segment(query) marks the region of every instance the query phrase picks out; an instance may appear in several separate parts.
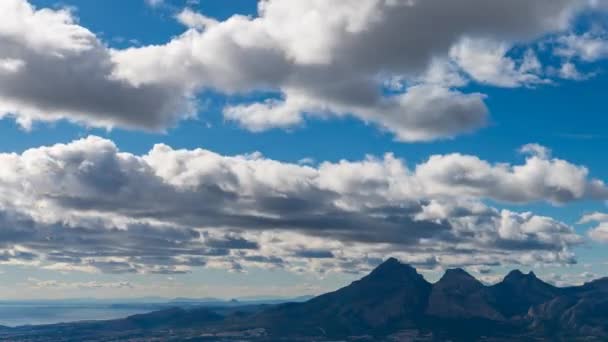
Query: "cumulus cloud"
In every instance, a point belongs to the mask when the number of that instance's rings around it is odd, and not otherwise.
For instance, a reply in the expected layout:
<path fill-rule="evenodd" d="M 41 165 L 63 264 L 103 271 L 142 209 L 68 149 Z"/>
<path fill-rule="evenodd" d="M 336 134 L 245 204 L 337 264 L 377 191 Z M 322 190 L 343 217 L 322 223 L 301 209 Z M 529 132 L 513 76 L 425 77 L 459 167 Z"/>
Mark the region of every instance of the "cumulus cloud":
<path fill-rule="evenodd" d="M 403 141 L 429 140 L 469 132 L 485 124 L 487 111 L 481 94 L 466 94 L 443 88 L 439 84 L 409 87 L 395 97 L 382 94 L 382 82 L 397 77 L 420 80 L 435 58 L 448 55 L 463 38 L 483 36 L 483 42 L 500 46 L 495 56 L 489 56 L 480 63 L 470 44 L 456 50 L 459 64 L 476 79 L 496 85 L 509 86 L 541 82 L 536 75 L 535 57 L 530 52 L 518 66 L 505 55 L 511 43 L 536 38 L 548 32 L 567 28 L 569 19 L 582 2 L 542 1 L 532 5 L 528 2 L 490 3 L 473 0 L 447 4 L 437 1 L 417 1 L 411 2 L 370 0 L 362 2 L 358 1 L 333 2 L 303 1 L 288 5 L 278 1 L 262 1 L 259 5 L 259 17 L 251 18 L 236 16 L 218 23 L 186 10 L 177 17 L 189 27 L 205 27 L 203 31 L 190 30 L 165 45 L 117 51 L 113 55 L 118 67 L 115 75 L 135 83 L 163 82 L 184 83 L 217 89 L 226 92 L 245 92 L 269 88 L 282 94 L 282 99 L 240 105 L 226 108 L 224 116 L 255 132 L 275 127 L 285 128 L 301 124 L 305 116 L 352 115 L 395 134 L 396 138 Z M 446 12 L 451 15 L 438 25 L 427 18 L 440 17 Z M 483 70 L 472 68 L 490 62 Z"/>
<path fill-rule="evenodd" d="M 13 116 L 23 127 L 29 127 L 33 121 L 51 121 L 66 119 L 88 125 L 107 127 L 119 126 L 152 130 L 162 130 L 183 118 L 192 116 L 195 108 L 189 93 L 182 88 L 175 89 L 157 84 L 136 85 L 111 77 L 115 66 L 109 49 L 91 32 L 77 23 L 72 13 L 67 9 L 37 9 L 24 0 L 7 0 L 0 3 L 0 52 L 0 116 Z"/>
<path fill-rule="evenodd" d="M 535 152 L 522 165 L 497 164 L 493 165 L 474 156 L 456 154 L 432 156 L 426 163 L 421 164 L 416 167 L 416 175 L 426 186 L 426 192 L 431 194 L 442 195 L 446 194 L 476 196 L 507 202 L 522 203 L 534 201 L 546 201 L 559 204 L 582 198 L 603 199 L 608 196 L 608 190 L 602 181 L 588 178 L 588 169 L 557 158 L 550 159 L 546 148 L 536 145 L 526 145 L 522 150 Z"/>
<path fill-rule="evenodd" d="M 593 62 L 608 57 L 608 34 L 602 31 L 600 32 L 588 32 L 579 35 L 573 34 L 564 35 L 557 38 L 555 50 L 555 54 L 570 59 L 577 58 L 587 62 Z"/>
<path fill-rule="evenodd" d="M 608 35 L 604 29 L 596 27 L 590 31 L 579 34 L 574 33 L 570 33 L 559 36 L 553 40 L 553 53 L 563 59 L 563 63 L 559 68 L 555 68 L 554 72 L 560 77 L 564 79 L 579 81 L 591 78 L 597 74 L 596 70 L 584 72 L 580 71 L 579 65 L 583 63 L 592 63 L 604 59 L 608 57 Z"/>
<path fill-rule="evenodd" d="M 176 17 L 177 20 L 184 25 L 189 28 L 197 29 L 201 30 L 207 27 L 218 24 L 217 20 L 210 18 L 194 11 L 188 8 L 186 8 L 177 14 Z"/>
<path fill-rule="evenodd" d="M 466 83 L 465 77 L 490 85 L 511 87 L 545 82 L 540 75 L 540 63 L 531 49 L 518 59 L 508 53 L 515 44 L 527 44 L 548 34 L 568 29 L 572 18 L 589 3 L 582 0 L 497 1 L 463 0 L 448 3 L 438 0 L 425 1 L 353 0 L 334 2 L 306 0 L 288 4 L 277 0 L 259 1 L 257 16 L 235 15 L 221 22 L 186 8 L 175 16 L 188 30 L 164 44 L 117 50 L 108 48 L 92 32 L 78 24 L 70 10 L 36 9 L 25 0 L 2 1 L 0 34 L 0 115 L 13 116 L 26 127 L 36 120 L 47 121 L 65 119 L 101 127 L 120 126 L 159 131 L 196 114 L 195 93 L 210 88 L 226 95 L 268 90 L 279 94 L 278 99 L 228 106 L 224 111 L 225 117 L 252 131 L 298 126 L 308 117 L 352 116 L 392 133 L 400 141 L 419 141 L 450 137 L 477 129 L 486 123 L 488 112 L 482 94 L 461 92 L 457 88 Z M 387 93 L 384 85 L 402 79 L 400 90 Z M 154 6 L 162 1 L 147 1 Z M 438 68 L 440 62 L 450 67 Z"/>
<path fill-rule="evenodd" d="M 257 103 L 226 107 L 223 114 L 227 119 L 232 120 L 253 131 L 262 131 L 271 127 L 281 127 L 286 128 L 303 122 L 305 113 L 313 113 L 317 115 L 337 115 L 344 116 L 357 112 L 361 119 L 375 124 L 385 130 L 394 133 L 397 138 L 402 141 L 420 141 L 431 140 L 473 130 L 484 125 L 486 121 L 488 111 L 483 101 L 485 96 L 479 93 L 467 94 L 437 86 L 429 85 L 419 85 L 411 87 L 403 94 L 389 98 L 382 99 L 371 107 L 365 106 L 336 105 L 329 102 L 321 103 L 313 98 L 303 98 L 298 95 L 287 95 L 286 100 L 269 100 L 262 103 Z"/>
<path fill-rule="evenodd" d="M 572 263 L 576 259 L 570 248 L 583 241 L 570 226 L 548 217 L 493 208 L 483 203 L 484 199 L 521 203 L 540 201 L 558 203 L 587 198 L 606 197 L 606 188 L 600 180 L 589 179 L 586 168 L 540 154 L 530 155 L 522 165 L 492 164 L 474 157 L 456 154 L 434 156 L 410 169 L 402 159 L 389 154 L 381 158 L 370 157 L 360 161 L 323 162 L 316 166 L 282 162 L 265 158 L 260 154 L 224 156 L 205 149 L 177 150 L 161 143 L 142 156 L 121 152 L 113 142 L 97 137 L 90 137 L 70 143 L 32 149 L 19 154 L 0 154 L 0 189 L 1 263 L 33 264 L 55 270 L 118 273 L 184 273 L 195 267 L 219 267 L 239 271 L 251 266 L 323 272 L 332 271 L 358 272 L 374 265 L 389 253 L 426 269 L 444 265 L 481 265 L 555 263 Z"/>
<path fill-rule="evenodd" d="M 577 81 L 586 79 L 594 75 L 592 74 L 585 74 L 578 70 L 577 66 L 571 62 L 564 62 L 557 72 L 557 73 L 561 78 L 569 80 L 575 80 Z"/>
<path fill-rule="evenodd" d="M 510 57 L 507 56 L 510 46 L 502 42 L 480 39 L 476 40 L 470 39 L 465 39 L 450 49 L 450 55 L 457 64 L 476 81 L 487 84 L 504 87 L 516 87 L 524 85 L 530 85 L 548 82 L 539 76 L 542 67 L 535 53 L 531 50 L 527 50 L 523 56 L 521 61 L 517 62 Z"/>
<path fill-rule="evenodd" d="M 588 234 L 591 239 L 597 242 L 604 243 L 608 243 L 608 214 L 597 212 L 584 215 L 579 222 L 579 224 L 597 223 L 597 226 L 589 230 Z"/>
<path fill-rule="evenodd" d="M 589 237 L 593 240 L 600 243 L 604 243 L 604 244 L 608 243 L 608 225 L 604 222 L 594 228 L 588 232 Z"/>

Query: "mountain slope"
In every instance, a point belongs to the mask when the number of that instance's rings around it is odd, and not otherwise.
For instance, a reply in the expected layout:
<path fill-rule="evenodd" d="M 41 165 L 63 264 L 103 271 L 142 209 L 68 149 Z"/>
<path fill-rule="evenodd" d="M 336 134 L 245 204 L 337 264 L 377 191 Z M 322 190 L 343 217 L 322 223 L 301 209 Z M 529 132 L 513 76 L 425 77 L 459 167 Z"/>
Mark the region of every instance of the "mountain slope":
<path fill-rule="evenodd" d="M 119 341 L 136 336 L 146 336 L 153 332 L 178 329 L 195 329 L 222 321 L 224 317 L 206 308 L 185 309 L 177 308 L 172 308 L 145 314 L 140 314 L 121 319 L 102 321 L 91 321 L 35 326 L 23 326 L 0 332 L 0 341 L 105 341 Z"/>
<path fill-rule="evenodd" d="M 563 289 L 562 288 L 559 295 L 544 303 L 531 308 L 528 314 L 528 318 L 532 321 L 531 327 L 546 334 L 559 334 L 567 336 L 598 336 L 605 337 L 608 341 L 608 278 L 603 278 L 587 283 L 582 286 Z"/>
<path fill-rule="evenodd" d="M 561 293 L 560 289 L 542 281 L 532 272 L 525 274 L 517 270 L 511 272 L 505 277 L 503 281 L 493 286 L 488 289 L 493 301 L 492 305 L 505 317 L 509 318 L 518 315 L 526 315 L 529 309 L 534 306 L 547 302 Z"/>
<path fill-rule="evenodd" d="M 86 341 L 108 340 L 117 341 L 150 340 L 162 340 L 170 334 L 174 340 L 186 340 L 194 337 L 207 336 L 209 341 L 261 341 L 294 340 L 305 341 L 350 340 L 349 336 L 364 336 L 373 341 L 415 340 L 454 341 L 510 341 L 515 340 L 608 341 L 608 278 L 600 279 L 578 287 L 558 288 L 544 282 L 531 273 L 511 272 L 498 284 L 487 287 L 462 269 L 448 270 L 438 282 L 430 284 L 413 267 L 401 263 L 395 259 L 388 259 L 368 275 L 339 290 L 316 297 L 306 302 L 248 308 L 219 308 L 172 309 L 110 321 L 0 329 L 0 340 L 21 341 L 45 341 L 49 340 Z"/>
<path fill-rule="evenodd" d="M 500 321 L 504 318 L 492 305 L 491 295 L 486 287 L 480 282 L 462 269 L 452 269 L 446 271 L 443 277 L 436 283 L 432 285 L 432 290 L 426 312 L 429 315 L 443 318 L 460 319 L 458 320 L 476 318 Z"/>
<path fill-rule="evenodd" d="M 297 332 L 302 334 L 343 335 L 362 334 L 372 332 L 388 331 L 395 326 L 411 326 L 421 317 L 426 306 L 431 286 L 412 266 L 402 264 L 395 259 L 388 259 L 367 276 L 337 291 L 319 296 L 307 302 L 287 304 L 276 307 L 259 314 L 254 320 L 257 325 L 281 333 Z"/>

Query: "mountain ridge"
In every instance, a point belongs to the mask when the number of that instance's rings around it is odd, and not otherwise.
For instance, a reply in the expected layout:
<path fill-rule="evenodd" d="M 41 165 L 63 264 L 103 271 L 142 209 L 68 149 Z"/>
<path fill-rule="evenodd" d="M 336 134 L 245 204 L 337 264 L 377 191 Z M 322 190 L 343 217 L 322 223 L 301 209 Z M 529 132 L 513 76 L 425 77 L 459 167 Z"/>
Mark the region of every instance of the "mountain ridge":
<path fill-rule="evenodd" d="M 46 337 L 67 333 L 79 340 L 94 340 L 91 336 L 100 336 L 121 342 L 120 336 L 165 336 L 162 334 L 194 334 L 198 336 L 222 336 L 221 340 L 230 341 L 230 335 L 236 340 L 255 341 L 295 340 L 304 341 L 323 341 L 333 339 L 367 341 L 508 341 L 514 340 L 599 341 L 608 340 L 608 278 L 600 278 L 580 286 L 557 287 L 543 281 L 532 272 L 511 271 L 497 284 L 485 285 L 463 269 L 450 269 L 435 283 L 428 282 L 413 266 L 401 263 L 396 258 L 389 258 L 367 275 L 338 290 L 320 295 L 304 302 L 228 309 L 206 308 L 174 309 L 134 316 L 121 320 L 76 323 L 0 330 L 0 339 L 38 341 L 31 336 Z M 179 341 L 187 335 L 179 335 Z"/>

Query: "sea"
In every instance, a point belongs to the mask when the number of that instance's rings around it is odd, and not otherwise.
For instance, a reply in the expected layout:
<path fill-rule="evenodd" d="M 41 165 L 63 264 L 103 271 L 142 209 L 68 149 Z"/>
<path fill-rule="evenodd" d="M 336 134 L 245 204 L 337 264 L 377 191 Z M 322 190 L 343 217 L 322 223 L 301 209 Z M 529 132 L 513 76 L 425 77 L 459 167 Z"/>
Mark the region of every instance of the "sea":
<path fill-rule="evenodd" d="M 101 303 L 72 303 L 68 304 L 44 303 L 0 303 L 0 325 L 3 326 L 13 327 L 27 325 L 38 325 L 80 321 L 101 320 L 124 318 L 131 315 L 150 312 L 159 309 L 149 305 L 121 305 Z"/>

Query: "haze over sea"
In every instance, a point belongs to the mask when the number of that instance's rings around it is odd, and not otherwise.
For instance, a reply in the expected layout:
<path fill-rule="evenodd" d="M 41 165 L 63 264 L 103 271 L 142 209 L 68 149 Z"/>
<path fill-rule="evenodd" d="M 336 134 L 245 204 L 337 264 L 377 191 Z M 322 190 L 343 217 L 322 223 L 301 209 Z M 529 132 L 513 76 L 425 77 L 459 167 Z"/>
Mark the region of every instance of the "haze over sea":
<path fill-rule="evenodd" d="M 87 320 L 103 320 L 121 318 L 136 314 L 148 312 L 152 310 L 149 306 L 143 305 L 121 305 L 94 303 L 72 303 L 68 304 L 54 303 L 0 303 L 0 325 L 13 327 L 17 326 L 30 325 L 49 324 Z"/>

